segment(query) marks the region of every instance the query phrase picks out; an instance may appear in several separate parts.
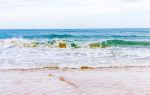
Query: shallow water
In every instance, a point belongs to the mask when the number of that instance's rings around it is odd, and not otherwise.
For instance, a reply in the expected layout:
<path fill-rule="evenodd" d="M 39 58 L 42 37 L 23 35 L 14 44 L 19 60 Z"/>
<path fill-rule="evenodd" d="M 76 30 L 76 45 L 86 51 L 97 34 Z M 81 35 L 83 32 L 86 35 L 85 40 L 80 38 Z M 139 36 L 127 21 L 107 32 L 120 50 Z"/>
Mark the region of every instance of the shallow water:
<path fill-rule="evenodd" d="M 65 67 L 74 68 L 79 68 L 82 66 L 101 67 L 108 67 L 117 66 L 121 67 L 126 66 L 149 66 L 150 58 L 150 49 L 148 48 L 143 50 L 142 48 L 113 48 L 102 49 L 104 48 L 98 49 L 88 49 L 84 48 L 80 49 L 62 49 L 50 48 L 52 49 L 47 48 L 43 49 L 44 48 L 24 48 L 16 47 L 12 47 L 8 49 L 6 49 L 0 53 L 0 68 L 3 69 L 23 68 L 40 68 L 52 66 L 57 66 L 61 68 Z"/>

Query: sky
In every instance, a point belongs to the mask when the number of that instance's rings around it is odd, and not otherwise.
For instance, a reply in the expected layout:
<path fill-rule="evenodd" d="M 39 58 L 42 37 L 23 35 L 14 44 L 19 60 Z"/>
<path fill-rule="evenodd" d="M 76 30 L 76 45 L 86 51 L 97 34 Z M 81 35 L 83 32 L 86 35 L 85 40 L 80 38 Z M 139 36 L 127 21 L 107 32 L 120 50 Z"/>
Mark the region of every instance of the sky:
<path fill-rule="evenodd" d="M 14 28 L 14 29 L 18 28 L 20 29 L 25 28 L 23 29 L 30 28 L 51 28 L 103 28 L 150 28 L 150 0 L 0 0 L 0 28 L 3 29 Z"/>

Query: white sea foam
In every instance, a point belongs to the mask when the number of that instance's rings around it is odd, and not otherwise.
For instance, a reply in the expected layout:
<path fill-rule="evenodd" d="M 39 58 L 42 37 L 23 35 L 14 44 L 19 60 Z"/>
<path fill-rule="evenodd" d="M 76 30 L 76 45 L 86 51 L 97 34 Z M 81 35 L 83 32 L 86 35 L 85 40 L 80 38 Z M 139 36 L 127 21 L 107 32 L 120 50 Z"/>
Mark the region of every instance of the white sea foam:
<path fill-rule="evenodd" d="M 0 69 L 5 69 L 24 68 L 40 68 L 52 66 L 57 66 L 61 68 L 65 67 L 72 68 L 78 68 L 82 66 L 102 67 L 112 67 L 119 66 L 117 67 L 132 66 L 149 66 L 150 58 L 150 49 L 148 48 L 141 48 L 131 47 L 133 48 L 127 47 L 117 47 L 99 48 L 95 49 L 85 48 L 76 48 L 78 49 L 67 48 L 63 49 L 59 48 L 37 47 L 37 48 L 26 47 L 22 47 L 7 45 L 9 46 L 4 46 L 0 47 Z"/>

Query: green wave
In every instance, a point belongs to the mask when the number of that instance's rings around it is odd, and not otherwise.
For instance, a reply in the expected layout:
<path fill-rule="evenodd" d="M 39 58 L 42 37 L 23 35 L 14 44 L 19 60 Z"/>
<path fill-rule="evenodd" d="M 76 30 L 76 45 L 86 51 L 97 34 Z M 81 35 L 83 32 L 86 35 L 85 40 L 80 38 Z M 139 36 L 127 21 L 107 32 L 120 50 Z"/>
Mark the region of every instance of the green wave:
<path fill-rule="evenodd" d="M 106 40 L 108 41 L 104 41 L 100 43 L 101 47 L 105 47 L 114 46 L 150 46 L 150 42 L 142 41 L 132 41 L 118 40 Z"/>
<path fill-rule="evenodd" d="M 124 46 L 122 47 L 129 46 L 150 46 L 150 42 L 146 41 L 133 41 L 117 40 L 109 40 L 98 42 L 92 42 L 86 41 L 88 42 L 76 41 L 60 40 L 43 41 L 42 42 L 40 41 L 31 41 L 15 40 L 11 40 L 9 41 L 2 41 L 0 42 L 0 46 L 2 46 L 6 44 L 24 47 L 43 47 L 58 48 L 105 48 L 109 47 Z"/>

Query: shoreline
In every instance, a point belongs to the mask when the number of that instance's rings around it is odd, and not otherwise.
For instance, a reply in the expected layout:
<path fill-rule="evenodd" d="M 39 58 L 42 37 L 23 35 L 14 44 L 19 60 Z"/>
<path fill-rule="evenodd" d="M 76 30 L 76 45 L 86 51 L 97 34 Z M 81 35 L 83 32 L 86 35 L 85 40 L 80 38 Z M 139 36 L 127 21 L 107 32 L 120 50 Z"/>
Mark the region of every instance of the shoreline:
<path fill-rule="evenodd" d="M 26 71 L 31 70 L 35 71 L 38 70 L 36 71 L 41 70 L 94 70 L 109 69 L 118 69 L 133 68 L 140 68 L 138 69 L 143 68 L 150 68 L 150 65 L 144 66 L 146 65 L 141 66 L 143 65 L 135 66 L 130 65 L 132 66 L 108 66 L 104 67 L 106 66 L 102 67 L 98 67 L 86 66 L 82 66 L 79 68 L 75 68 L 65 67 L 61 68 L 57 66 L 51 66 L 39 68 L 17 68 L 3 69 L 0 68 L 0 71 Z"/>

